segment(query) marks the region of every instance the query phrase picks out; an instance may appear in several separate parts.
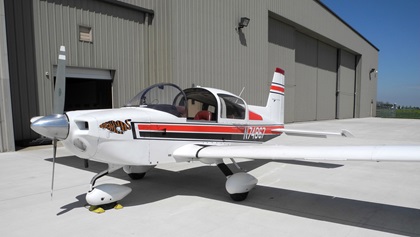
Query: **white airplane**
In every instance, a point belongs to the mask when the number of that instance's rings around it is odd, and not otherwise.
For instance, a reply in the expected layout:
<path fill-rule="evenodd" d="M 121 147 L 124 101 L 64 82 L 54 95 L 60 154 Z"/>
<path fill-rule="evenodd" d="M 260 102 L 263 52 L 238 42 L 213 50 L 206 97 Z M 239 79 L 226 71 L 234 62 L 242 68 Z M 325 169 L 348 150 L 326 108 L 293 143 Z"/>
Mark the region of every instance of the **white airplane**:
<path fill-rule="evenodd" d="M 108 168 L 92 178 L 86 200 L 91 206 L 91 210 L 99 213 L 104 211 L 102 206 L 108 204 L 116 204 L 116 208 L 122 207 L 117 202 L 130 193 L 131 188 L 115 184 L 94 185 L 97 179 L 121 168 L 133 179 L 140 179 L 152 168 L 158 164 L 176 162 L 200 161 L 206 164 L 216 164 L 227 178 L 226 189 L 233 200 L 240 201 L 246 199 L 248 192 L 256 186 L 258 179 L 243 171 L 233 173 L 224 162 L 223 158 L 229 158 L 237 165 L 234 159 L 239 158 L 278 160 L 342 160 L 395 161 L 420 161 L 420 146 L 283 146 L 267 145 L 263 143 L 284 133 L 307 136 L 324 137 L 331 135 L 352 136 L 346 129 L 338 133 L 310 131 L 290 130 L 284 129 L 284 71 L 279 68 L 275 70 L 266 106 L 249 105 L 238 96 L 223 90 L 204 87 L 195 87 L 182 90 L 174 84 L 162 83 L 150 86 L 139 93 L 122 108 L 112 109 L 74 111 L 63 113 L 65 84 L 65 48 L 61 45 L 57 74 L 57 80 L 54 95 L 54 115 L 31 118 L 31 127 L 34 131 L 53 140 L 54 149 L 53 158 L 55 163 L 57 140 L 61 141 L 66 148 L 78 157 L 108 164 Z M 52 186 L 53 191 L 54 168 Z"/>

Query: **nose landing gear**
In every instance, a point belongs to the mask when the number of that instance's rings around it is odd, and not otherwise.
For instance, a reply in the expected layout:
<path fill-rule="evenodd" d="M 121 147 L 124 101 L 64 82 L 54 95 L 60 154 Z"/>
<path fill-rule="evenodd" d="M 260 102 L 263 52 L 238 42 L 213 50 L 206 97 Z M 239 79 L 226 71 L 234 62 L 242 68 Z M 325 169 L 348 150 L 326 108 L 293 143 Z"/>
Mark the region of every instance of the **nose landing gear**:
<path fill-rule="evenodd" d="M 86 200 L 90 206 L 89 210 L 96 213 L 103 213 L 107 209 L 111 207 L 115 209 L 122 209 L 123 205 L 116 203 L 128 195 L 132 190 L 131 188 L 122 185 L 114 184 L 103 184 L 96 186 L 94 186 L 97 179 L 98 179 L 121 168 L 123 166 L 111 165 L 110 163 L 108 169 L 104 170 L 105 171 L 100 172 L 93 177 L 90 183 L 90 189 L 86 195 Z"/>

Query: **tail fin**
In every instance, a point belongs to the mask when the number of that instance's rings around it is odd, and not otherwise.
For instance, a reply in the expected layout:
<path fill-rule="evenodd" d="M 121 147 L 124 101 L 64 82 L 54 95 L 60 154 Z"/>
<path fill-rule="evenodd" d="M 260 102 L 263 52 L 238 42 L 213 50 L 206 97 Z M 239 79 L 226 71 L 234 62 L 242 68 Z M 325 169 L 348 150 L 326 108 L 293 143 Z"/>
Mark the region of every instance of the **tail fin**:
<path fill-rule="evenodd" d="M 284 103 L 285 81 L 284 70 L 280 69 L 281 68 L 276 68 L 276 69 L 273 76 L 272 83 L 271 83 L 269 96 L 267 102 L 266 108 L 269 114 L 271 119 L 277 123 L 284 124 Z"/>

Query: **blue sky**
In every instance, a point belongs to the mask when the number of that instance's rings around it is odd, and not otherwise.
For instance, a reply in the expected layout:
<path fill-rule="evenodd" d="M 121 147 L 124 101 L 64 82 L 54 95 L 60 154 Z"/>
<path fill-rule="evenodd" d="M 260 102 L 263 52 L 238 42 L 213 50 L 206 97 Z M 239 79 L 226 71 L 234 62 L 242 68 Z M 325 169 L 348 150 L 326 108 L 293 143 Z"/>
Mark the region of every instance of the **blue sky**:
<path fill-rule="evenodd" d="M 322 2 L 367 39 L 379 49 L 378 84 L 378 94 L 377 98 L 379 101 L 395 103 L 408 106 L 420 106 L 420 0 L 321 0 Z"/>

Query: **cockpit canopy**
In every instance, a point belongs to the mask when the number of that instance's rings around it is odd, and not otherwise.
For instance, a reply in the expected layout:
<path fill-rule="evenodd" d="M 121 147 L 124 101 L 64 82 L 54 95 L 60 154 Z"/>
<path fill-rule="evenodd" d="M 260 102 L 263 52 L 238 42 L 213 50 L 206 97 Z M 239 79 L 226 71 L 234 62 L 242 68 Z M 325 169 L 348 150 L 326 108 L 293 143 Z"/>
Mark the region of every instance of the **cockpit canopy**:
<path fill-rule="evenodd" d="M 129 107 L 143 107 L 166 112 L 178 117 L 185 117 L 193 120 L 218 121 L 218 119 L 237 119 L 242 120 L 246 119 L 247 107 L 245 103 L 241 98 L 227 92 L 215 89 L 196 87 L 182 90 L 174 84 L 168 83 L 161 83 L 150 86 L 139 93 L 124 106 Z"/>
<path fill-rule="evenodd" d="M 192 119 L 199 120 L 217 121 L 218 118 L 237 119 L 245 119 L 246 111 L 246 106 L 244 101 L 240 98 L 230 94 L 227 92 L 223 93 L 223 91 L 208 91 L 211 89 L 197 87 L 195 88 L 189 88 L 184 90 L 188 100 L 188 117 Z"/>
<path fill-rule="evenodd" d="M 185 117 L 186 111 L 186 96 L 184 92 L 177 85 L 169 83 L 160 83 L 151 86 L 141 91 L 126 104 L 125 107 L 144 107 L 153 109 L 169 113 L 178 117 Z"/>

